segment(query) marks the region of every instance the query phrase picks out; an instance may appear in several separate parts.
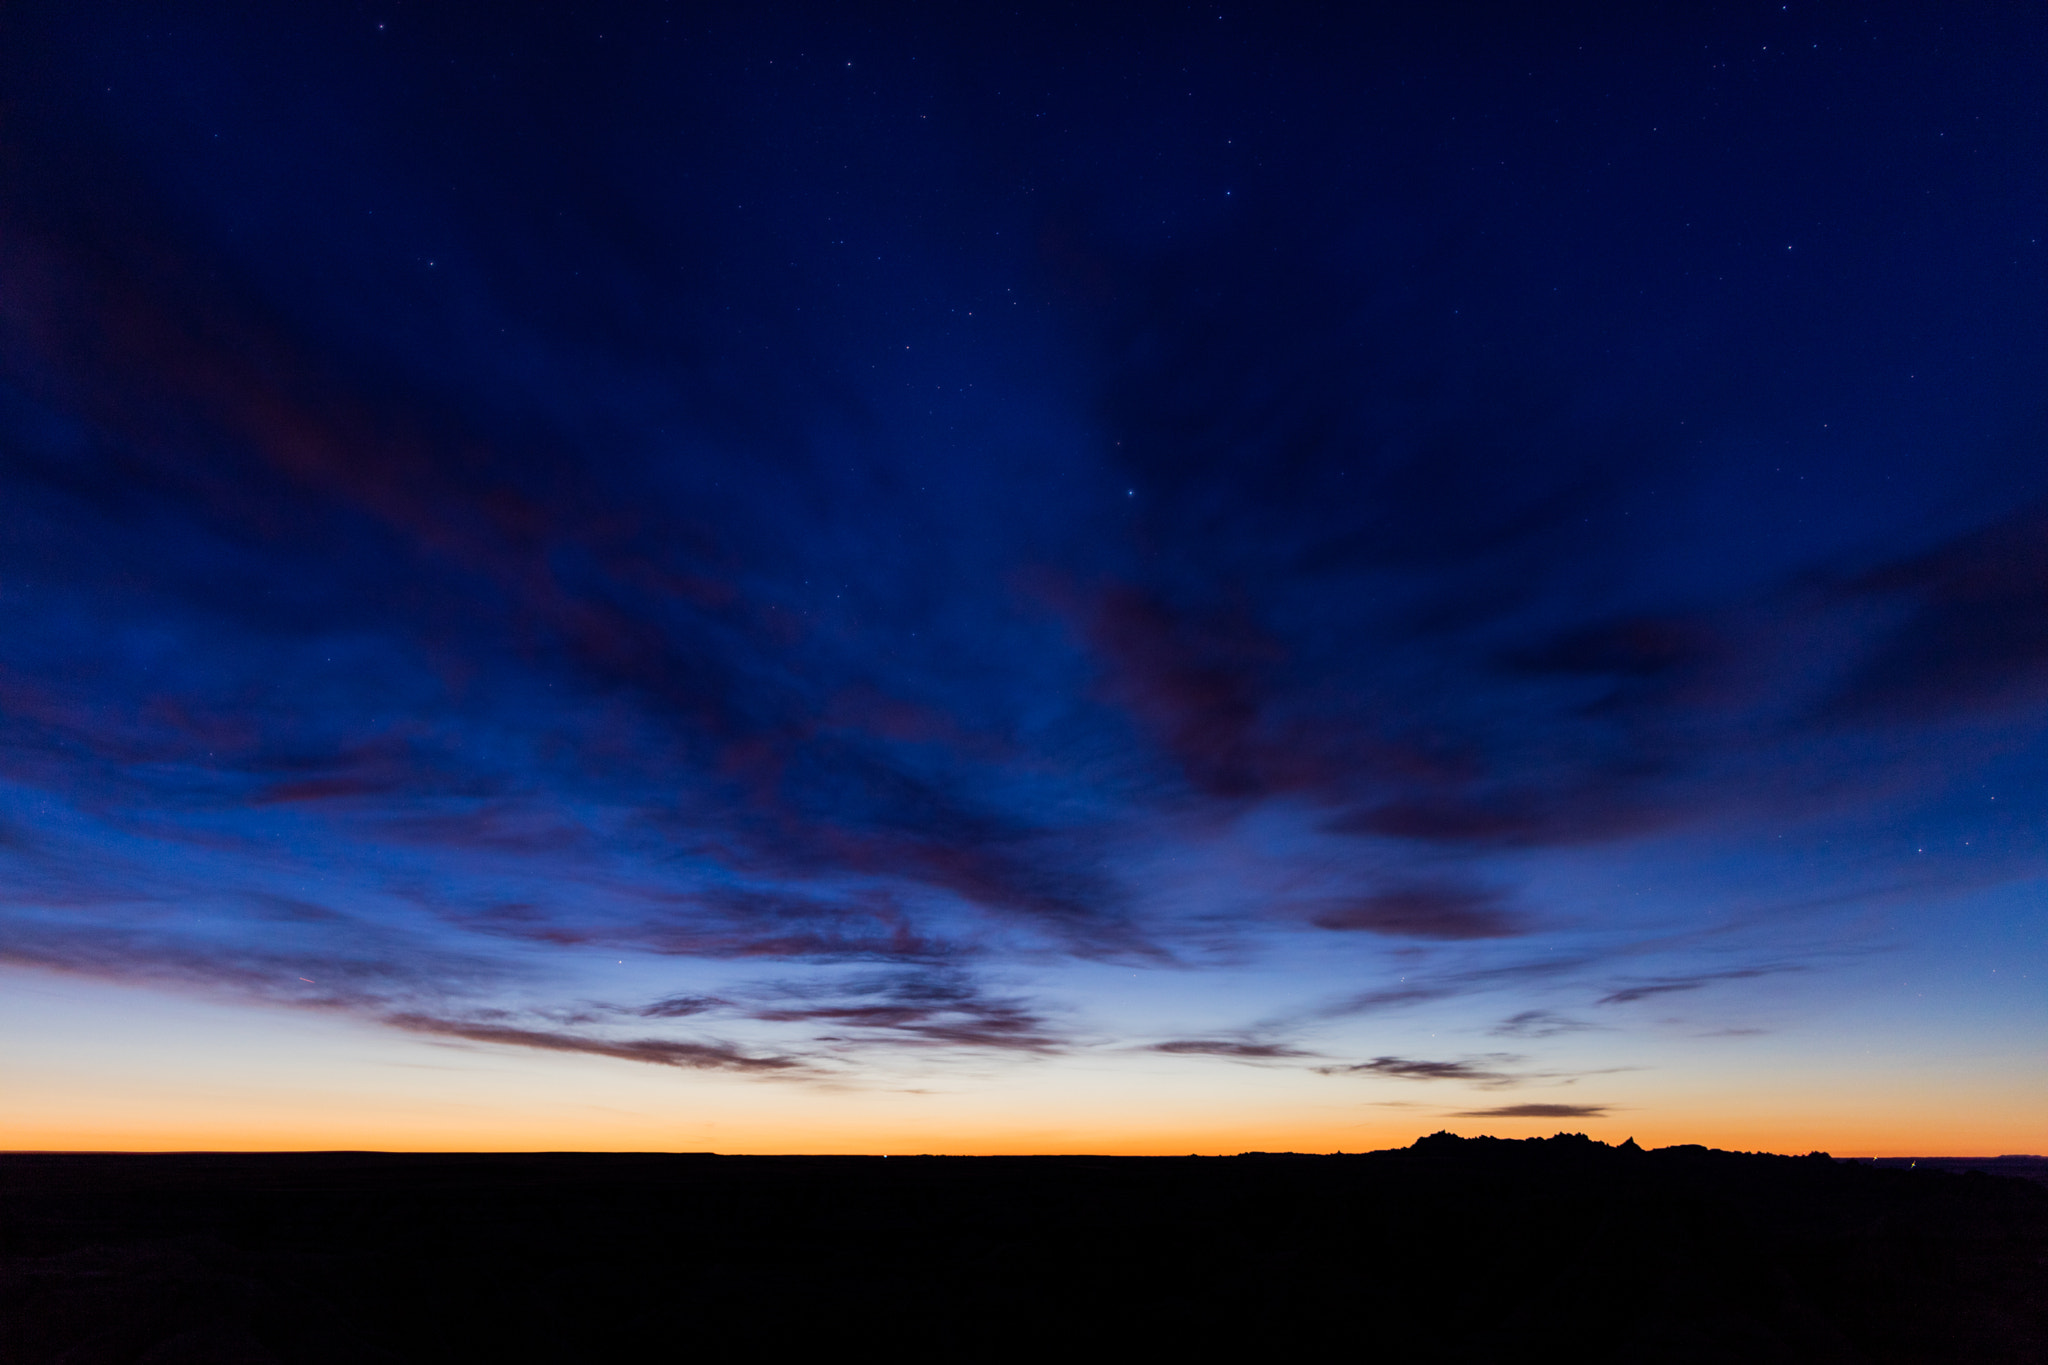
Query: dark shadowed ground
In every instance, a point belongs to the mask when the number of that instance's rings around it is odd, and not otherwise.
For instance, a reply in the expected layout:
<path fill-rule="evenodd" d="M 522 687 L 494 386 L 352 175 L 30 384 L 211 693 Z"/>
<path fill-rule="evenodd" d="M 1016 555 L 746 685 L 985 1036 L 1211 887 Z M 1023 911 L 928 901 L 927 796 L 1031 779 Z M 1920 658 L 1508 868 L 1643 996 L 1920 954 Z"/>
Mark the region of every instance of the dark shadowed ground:
<path fill-rule="evenodd" d="M 1434 1136 L 1404 1149 L 1357 1156 L 1250 1155 L 1234 1158 L 759 1158 L 698 1155 L 19 1155 L 0 1158 L 0 1361 L 74 1364 L 787 1358 L 792 1350 L 967 1359 L 1314 1351 L 1320 1359 L 1403 1360 L 2037 1362 L 2048 1358 L 2048 1189 L 2031 1179 L 1676 1147 L 1647 1152 L 1568 1136 L 1523 1142 Z"/>

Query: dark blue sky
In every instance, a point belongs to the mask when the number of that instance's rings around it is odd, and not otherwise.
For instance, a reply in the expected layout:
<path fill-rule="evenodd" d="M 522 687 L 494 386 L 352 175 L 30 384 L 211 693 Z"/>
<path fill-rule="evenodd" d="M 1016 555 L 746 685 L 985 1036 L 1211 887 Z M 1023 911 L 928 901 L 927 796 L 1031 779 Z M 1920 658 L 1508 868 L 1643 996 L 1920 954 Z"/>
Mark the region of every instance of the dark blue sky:
<path fill-rule="evenodd" d="M 1833 1072 L 1853 1021 L 1890 1020 L 1986 1078 L 1962 1103 L 1990 1111 L 2040 1089 L 2048 676 L 2048 29 L 2020 7 L 1735 5 L 1655 17 L 1621 10 L 1078 8 L 525 7 L 14 4 L 0 19 L 0 951 L 26 975 L 362 1018 L 404 1036 L 858 1087 L 973 1075 L 996 1110 L 1008 1076 L 1196 1075 L 1219 1096 L 1281 1074 L 1318 1103 L 1589 1120 L 1743 1094 L 1742 1076 Z"/>

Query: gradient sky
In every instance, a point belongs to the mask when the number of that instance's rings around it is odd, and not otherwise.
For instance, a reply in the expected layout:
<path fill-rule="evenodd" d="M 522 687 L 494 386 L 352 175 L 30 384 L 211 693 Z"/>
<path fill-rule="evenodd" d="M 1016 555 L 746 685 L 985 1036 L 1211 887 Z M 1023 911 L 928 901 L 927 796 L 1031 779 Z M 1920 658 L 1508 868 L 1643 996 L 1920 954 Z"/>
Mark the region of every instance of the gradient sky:
<path fill-rule="evenodd" d="M 1438 1129 L 1866 1153 L 2034 1151 L 2048 1137 L 2048 25 L 2023 6 L 1732 5 L 1686 18 L 1602 9 L 1074 7 L 495 6 L 10 3 L 0 19 L 0 1147 L 601 1147 L 904 1151 L 1365 1149 Z"/>

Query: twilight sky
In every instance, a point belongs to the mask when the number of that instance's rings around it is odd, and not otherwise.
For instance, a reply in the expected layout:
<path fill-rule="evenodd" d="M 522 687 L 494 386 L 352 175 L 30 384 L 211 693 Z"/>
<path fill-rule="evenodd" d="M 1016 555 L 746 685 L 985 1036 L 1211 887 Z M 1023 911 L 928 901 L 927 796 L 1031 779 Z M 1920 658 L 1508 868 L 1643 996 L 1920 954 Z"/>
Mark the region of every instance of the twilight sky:
<path fill-rule="evenodd" d="M 987 19 L 975 8 L 18 4 L 0 10 L 0 963 L 0 1146 L 606 1146 L 780 1150 L 1357 1150 L 1440 1128 L 1863 1152 L 2040 1150 L 2048 1126 L 2048 27 L 2021 7 L 1736 5 L 1696 19 L 1545 11 L 1044 7 Z"/>

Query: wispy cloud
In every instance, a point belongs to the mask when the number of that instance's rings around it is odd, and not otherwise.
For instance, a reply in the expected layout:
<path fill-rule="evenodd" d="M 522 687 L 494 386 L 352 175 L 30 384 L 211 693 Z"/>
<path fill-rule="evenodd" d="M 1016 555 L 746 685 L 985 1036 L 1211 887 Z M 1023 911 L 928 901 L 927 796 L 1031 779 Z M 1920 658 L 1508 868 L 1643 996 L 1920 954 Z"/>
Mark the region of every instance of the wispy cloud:
<path fill-rule="evenodd" d="M 1497 1023 L 1489 1031 L 1498 1036 L 1536 1038 L 1556 1036 L 1560 1034 L 1590 1030 L 1599 1026 L 1570 1018 L 1547 1009 L 1531 1009 L 1519 1012 Z"/>
<path fill-rule="evenodd" d="M 1386 936 L 1433 940 L 1465 940 L 1515 937 L 1529 932 L 1529 926 L 1509 913 L 1499 892 L 1488 889 L 1442 883 L 1411 886 L 1374 892 L 1323 908 L 1312 917 L 1318 928 L 1363 931 Z"/>
<path fill-rule="evenodd" d="M 1774 964 L 1765 966 L 1720 970 L 1656 978 L 1637 984 L 1622 986 L 1600 997 L 1595 1003 L 1599 1005 L 1626 1004 L 1662 995 L 1695 991 L 1719 982 L 1750 979 L 1806 970 L 1801 964 Z"/>
<path fill-rule="evenodd" d="M 1483 1061 L 1435 1061 L 1383 1056 L 1358 1064 L 1317 1068 L 1327 1074 L 1372 1074 L 1403 1079 L 1428 1081 L 1451 1080 L 1492 1087 L 1515 1083 L 1518 1078 L 1514 1074 L 1497 1069 L 1500 1065 L 1518 1060 L 1505 1054 L 1497 1054 Z"/>
<path fill-rule="evenodd" d="M 1458 1111 L 1452 1116 L 1472 1118 L 1599 1118 L 1605 1116 L 1613 1106 L 1599 1105 L 1581 1105 L 1546 1103 L 1525 1103 L 1478 1110 Z"/>
<path fill-rule="evenodd" d="M 793 1056 L 749 1053 L 730 1044 L 650 1038 L 618 1040 L 587 1035 L 409 1013 L 385 1015 L 385 1023 L 407 1031 L 474 1042 L 556 1052 L 578 1053 L 679 1068 L 781 1074 L 807 1069 L 810 1064 Z"/>
<path fill-rule="evenodd" d="M 1535 1069 L 1525 1064 L 1531 1059 L 1515 1054 L 1493 1053 L 1477 1057 L 1443 1060 L 1382 1056 L 1361 1063 L 1319 1066 L 1313 1069 L 1328 1076 L 1361 1075 L 1424 1082 L 1449 1081 L 1486 1089 L 1497 1089 L 1536 1084 L 1569 1085 L 1586 1076 L 1610 1074 L 1636 1069 L 1631 1066 L 1565 1069 Z"/>
<path fill-rule="evenodd" d="M 1214 1056 L 1247 1061 L 1282 1060 L 1314 1056 L 1312 1052 L 1282 1044 L 1226 1039 L 1191 1039 L 1170 1041 L 1152 1045 L 1149 1050 L 1168 1054 Z"/>
<path fill-rule="evenodd" d="M 1346 996 L 1303 1012 L 1303 1018 L 1331 1019 L 1379 1013 L 1422 1003 L 1496 991 L 1518 985 L 1575 976 L 1603 962 L 1600 956 L 1578 953 L 1560 954 L 1484 966 L 1431 970 L 1418 967 L 1407 971 L 1394 983 Z"/>
<path fill-rule="evenodd" d="M 681 995 L 666 998 L 638 1008 L 632 1012 L 644 1017 L 655 1018 L 678 1018 L 687 1017 L 719 1008 L 724 1002 L 712 997 Z"/>
<path fill-rule="evenodd" d="M 779 1024 L 801 1024 L 832 1031 L 818 1035 L 826 1041 L 874 1044 L 911 1044 L 1035 1053 L 1061 1051 L 1065 1041 L 1052 1030 L 1046 1017 L 1022 998 L 990 994 L 965 972 L 951 969 L 903 970 L 857 978 L 809 983 L 781 982 L 762 989 L 767 999 L 748 1008 L 749 1018 Z"/>
<path fill-rule="evenodd" d="M 1891 603 L 1903 610 L 1821 706 L 1814 718 L 1819 724 L 1942 719 L 1981 708 L 2000 710 L 2041 701 L 2048 691 L 2048 565 L 2048 509 L 2035 504 L 1926 551 L 1859 574 L 1837 588 L 1838 599 L 1861 608 Z"/>

